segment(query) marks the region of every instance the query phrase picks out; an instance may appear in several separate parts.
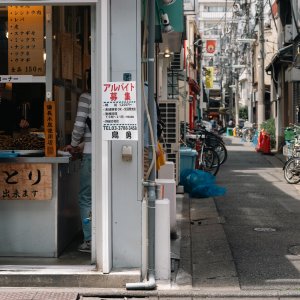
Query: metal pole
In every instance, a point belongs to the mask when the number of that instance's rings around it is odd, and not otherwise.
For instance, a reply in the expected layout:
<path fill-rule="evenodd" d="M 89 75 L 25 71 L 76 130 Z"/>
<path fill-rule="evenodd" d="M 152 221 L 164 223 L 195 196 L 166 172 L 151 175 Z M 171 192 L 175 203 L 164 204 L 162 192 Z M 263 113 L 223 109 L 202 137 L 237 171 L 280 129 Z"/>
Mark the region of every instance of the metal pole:
<path fill-rule="evenodd" d="M 239 73 L 240 72 L 236 71 L 236 83 L 235 100 L 235 125 L 238 126 L 239 122 Z"/>
<path fill-rule="evenodd" d="M 264 123 L 265 119 L 265 90 L 264 61 L 265 57 L 264 44 L 264 7 L 263 0 L 259 0 L 259 28 L 258 35 L 259 33 L 258 62 L 258 91 L 257 96 L 258 94 L 257 101 L 257 124 L 258 128 L 260 128 L 263 121 Z"/>

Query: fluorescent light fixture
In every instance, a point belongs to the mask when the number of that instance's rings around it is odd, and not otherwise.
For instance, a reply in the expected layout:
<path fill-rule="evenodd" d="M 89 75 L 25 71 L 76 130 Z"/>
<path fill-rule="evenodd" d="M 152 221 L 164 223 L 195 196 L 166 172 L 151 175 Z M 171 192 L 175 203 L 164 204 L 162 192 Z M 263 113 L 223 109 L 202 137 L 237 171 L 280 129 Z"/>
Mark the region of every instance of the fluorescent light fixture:
<path fill-rule="evenodd" d="M 237 42 L 246 43 L 251 43 L 256 41 L 256 39 L 246 38 L 239 38 L 238 37 Z"/>
<path fill-rule="evenodd" d="M 232 68 L 238 69 L 239 68 L 244 68 L 247 66 L 245 65 L 232 65 Z"/>

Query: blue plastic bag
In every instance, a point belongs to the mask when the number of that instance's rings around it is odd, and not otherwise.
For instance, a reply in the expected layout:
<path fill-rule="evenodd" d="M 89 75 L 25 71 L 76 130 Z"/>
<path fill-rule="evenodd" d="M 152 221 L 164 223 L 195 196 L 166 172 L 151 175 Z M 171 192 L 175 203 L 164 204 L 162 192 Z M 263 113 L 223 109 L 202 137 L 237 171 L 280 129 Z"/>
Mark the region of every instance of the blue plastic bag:
<path fill-rule="evenodd" d="M 181 178 L 180 183 L 184 186 L 184 190 L 189 193 L 192 192 L 193 189 L 199 185 L 209 185 L 214 183 L 215 181 L 215 176 L 207 172 L 205 172 L 201 170 L 189 169 L 185 169 L 181 174 Z"/>

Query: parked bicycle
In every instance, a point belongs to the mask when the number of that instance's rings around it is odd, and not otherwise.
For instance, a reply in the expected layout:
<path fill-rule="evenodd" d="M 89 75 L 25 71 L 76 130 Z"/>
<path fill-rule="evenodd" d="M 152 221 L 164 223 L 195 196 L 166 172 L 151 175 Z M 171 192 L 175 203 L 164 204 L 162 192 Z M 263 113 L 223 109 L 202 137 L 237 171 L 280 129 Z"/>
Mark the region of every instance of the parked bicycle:
<path fill-rule="evenodd" d="M 201 130 L 195 131 L 188 131 L 185 136 L 186 145 L 193 149 L 197 151 L 196 163 L 195 168 L 203 170 L 212 174 L 216 175 L 219 169 L 220 165 L 220 160 L 219 156 L 222 151 L 221 148 L 223 149 L 222 146 L 214 147 L 222 142 L 215 142 L 219 139 L 215 135 L 210 133 L 203 128 Z M 188 128 L 187 124 L 184 128 Z M 219 153 L 215 150 L 218 149 Z M 227 156 L 227 150 L 226 152 L 226 158 Z M 223 158 L 224 161 L 225 154 Z"/>
<path fill-rule="evenodd" d="M 283 154 L 288 157 L 288 159 L 285 164 L 283 168 L 284 172 L 284 177 L 287 182 L 291 184 L 295 184 L 300 182 L 300 126 L 294 125 L 293 125 L 288 128 L 292 130 L 293 130 L 294 135 L 293 136 L 294 138 L 290 140 L 289 144 L 284 146 L 284 149 Z"/>

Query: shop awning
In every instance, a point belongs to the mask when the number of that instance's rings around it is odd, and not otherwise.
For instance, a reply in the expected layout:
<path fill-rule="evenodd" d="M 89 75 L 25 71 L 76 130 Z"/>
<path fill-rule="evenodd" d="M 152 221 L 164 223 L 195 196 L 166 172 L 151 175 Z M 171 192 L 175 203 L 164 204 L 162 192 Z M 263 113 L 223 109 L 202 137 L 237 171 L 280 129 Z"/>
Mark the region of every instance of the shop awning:
<path fill-rule="evenodd" d="M 273 72 L 277 66 L 283 63 L 292 63 L 293 61 L 293 46 L 291 43 L 291 45 L 284 47 L 278 50 L 276 54 L 273 57 L 269 65 L 265 68 L 266 72 Z"/>

